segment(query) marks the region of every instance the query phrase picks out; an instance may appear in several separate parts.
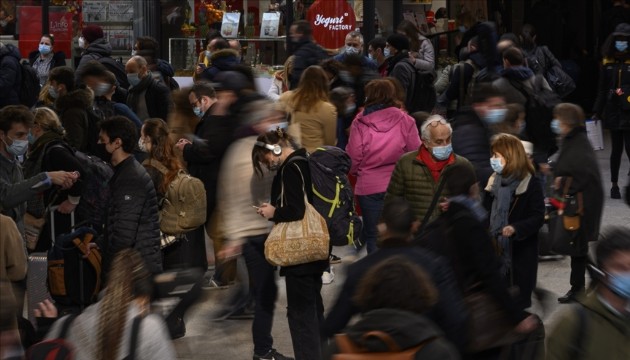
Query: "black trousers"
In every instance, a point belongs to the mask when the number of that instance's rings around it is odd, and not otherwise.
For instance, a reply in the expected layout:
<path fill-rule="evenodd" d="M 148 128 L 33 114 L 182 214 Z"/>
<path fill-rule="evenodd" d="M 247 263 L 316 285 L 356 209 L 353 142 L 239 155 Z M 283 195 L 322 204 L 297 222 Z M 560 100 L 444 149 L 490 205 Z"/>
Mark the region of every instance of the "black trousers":
<path fill-rule="evenodd" d="M 255 300 L 255 310 L 254 319 L 252 325 L 252 334 L 254 345 L 254 353 L 258 355 L 264 355 L 273 347 L 273 339 L 271 333 L 276 300 L 277 298 L 277 287 L 275 279 L 275 267 L 268 263 L 264 254 L 264 243 L 267 235 L 260 235 L 262 236 L 249 237 L 243 247 L 243 252 Z"/>
<path fill-rule="evenodd" d="M 583 256 L 571 256 L 571 266 L 570 281 L 571 289 L 576 291 L 581 290 L 585 288 L 585 276 L 587 261 L 587 255 Z"/>
<path fill-rule="evenodd" d="M 288 322 L 291 335 L 295 359 L 298 360 L 320 360 L 322 357 L 321 353 L 320 332 L 321 325 L 324 320 L 323 313 L 324 311 L 321 294 L 322 283 L 321 273 L 316 275 L 306 275 L 302 276 L 286 275 L 286 282 L 287 300 L 288 304 L 287 309 Z"/>
<path fill-rule="evenodd" d="M 617 183 L 621 162 L 624 146 L 625 144 L 625 150 L 628 157 L 630 160 L 630 130 L 610 130 L 611 138 L 611 142 L 612 142 L 610 159 L 611 179 L 611 183 Z"/>

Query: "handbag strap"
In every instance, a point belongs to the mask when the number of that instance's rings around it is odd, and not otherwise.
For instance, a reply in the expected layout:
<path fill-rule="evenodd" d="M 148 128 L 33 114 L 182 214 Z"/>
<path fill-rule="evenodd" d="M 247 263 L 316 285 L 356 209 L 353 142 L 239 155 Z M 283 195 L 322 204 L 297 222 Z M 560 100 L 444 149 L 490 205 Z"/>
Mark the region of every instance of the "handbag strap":
<path fill-rule="evenodd" d="M 569 194 L 569 190 L 572 183 L 573 179 L 572 177 L 567 177 L 563 188 L 562 200 L 564 201 L 564 200 Z M 583 193 L 581 192 L 577 192 L 579 193 L 576 193 L 578 204 L 578 209 L 576 213 L 579 215 L 583 215 Z"/>
<path fill-rule="evenodd" d="M 168 169 L 161 163 L 158 161 L 154 159 L 148 159 L 144 161 L 143 164 L 146 164 L 155 168 L 160 172 L 165 175 L 168 173 Z"/>
<path fill-rule="evenodd" d="M 135 356 L 138 343 L 140 328 L 141 323 L 145 316 L 140 315 L 135 317 L 132 324 L 131 332 L 131 336 L 128 355 L 125 360 L 135 360 Z"/>
<path fill-rule="evenodd" d="M 296 160 L 302 159 L 307 160 L 306 158 L 302 157 L 297 157 L 289 160 L 286 165 L 282 168 L 281 175 L 281 184 L 280 203 L 282 208 L 284 205 L 284 169 L 289 165 L 292 163 L 296 166 L 300 175 L 302 182 L 302 189 L 304 196 L 305 202 L 305 206 L 308 202 L 308 199 L 305 190 L 305 181 L 301 170 L 298 165 L 293 162 Z"/>

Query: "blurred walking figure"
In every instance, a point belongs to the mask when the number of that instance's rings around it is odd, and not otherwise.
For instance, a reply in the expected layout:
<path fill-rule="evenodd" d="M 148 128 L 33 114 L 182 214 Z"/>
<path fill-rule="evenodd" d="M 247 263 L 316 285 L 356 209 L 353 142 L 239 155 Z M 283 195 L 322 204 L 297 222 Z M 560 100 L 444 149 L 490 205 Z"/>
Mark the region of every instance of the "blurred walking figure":
<path fill-rule="evenodd" d="M 542 186 L 535 174 L 534 167 L 529 159 L 521 142 L 517 137 L 506 134 L 498 134 L 493 137 L 491 145 L 492 157 L 489 161 L 494 171 L 489 180 L 485 189 L 486 193 L 486 208 L 491 209 L 489 214 L 490 228 L 490 234 L 496 241 L 500 252 L 502 263 L 502 273 L 509 281 L 510 285 L 518 287 L 519 291 L 517 298 L 518 308 L 522 310 L 531 306 L 531 294 L 536 284 L 538 257 L 538 233 L 544 222 L 545 207 Z"/>
<path fill-rule="evenodd" d="M 254 346 L 254 359 L 274 359 L 279 360 L 292 359 L 281 354 L 273 348 L 274 339 L 271 334 L 276 299 L 278 291 L 275 278 L 275 267 L 266 261 L 264 253 L 264 244 L 270 229 L 268 220 L 258 215 L 252 206 L 257 206 L 269 200 L 274 173 L 264 168 L 260 177 L 255 175 L 251 160 L 251 152 L 256 143 L 258 135 L 270 130 L 275 131 L 284 119 L 284 113 L 275 110 L 272 102 L 268 100 L 259 100 L 251 103 L 242 111 L 247 114 L 246 121 L 237 132 L 239 138 L 229 147 L 222 163 L 219 177 L 218 208 L 222 212 L 221 227 L 227 240 L 219 255 L 219 260 L 232 259 L 243 254 L 248 276 L 239 279 L 241 283 L 219 316 L 228 318 L 245 314 L 252 297 L 255 301 L 254 318 L 252 325 L 252 335 Z M 237 274 L 241 274 L 242 263 L 237 264 Z"/>
<path fill-rule="evenodd" d="M 309 166 L 306 160 L 307 155 L 306 148 L 294 149 L 291 137 L 281 128 L 259 136 L 252 150 L 252 159 L 255 171 L 259 176 L 263 174 L 263 166 L 276 173 L 272 183 L 270 203 L 260 203 L 257 213 L 274 223 L 297 221 L 303 218 L 306 210 L 305 197 L 311 202 L 313 198 L 312 186 Z M 323 260 L 281 268 L 280 275 L 285 276 L 287 299 L 287 314 L 293 347 L 296 360 L 321 360 L 320 328 L 323 322 L 324 309 L 321 296 L 322 274 L 328 264 L 328 260 Z M 292 159 L 299 156 L 305 159 Z"/>
<path fill-rule="evenodd" d="M 612 185 L 610 195 L 612 199 L 620 199 L 621 195 L 618 183 L 618 178 L 624 147 L 627 157 L 630 158 L 630 104 L 628 96 L 630 92 L 630 50 L 627 45 L 630 40 L 630 24 L 620 23 L 602 46 L 603 64 L 599 78 L 598 95 L 593 108 L 596 118 L 603 118 L 604 126 L 610 130 L 612 146 L 610 160 L 611 181 Z"/>
<path fill-rule="evenodd" d="M 383 261 L 366 273 L 360 282 L 354 296 L 355 300 L 362 312 L 362 318 L 355 324 L 345 329 L 345 334 L 340 335 L 327 347 L 323 359 L 335 359 L 342 354 L 359 352 L 374 353 L 411 351 L 414 355 L 412 359 L 461 359 L 455 345 L 444 339 L 442 330 L 424 315 L 438 300 L 439 294 L 428 274 L 418 266 L 403 256 L 397 256 Z M 340 337 L 345 338 L 347 347 L 357 351 L 349 351 L 341 345 Z M 394 351 L 393 346 L 399 348 Z"/>
<path fill-rule="evenodd" d="M 141 317 L 135 352 L 135 359 L 160 359 L 169 360 L 177 358 L 164 321 L 159 316 L 150 313 L 150 303 L 153 285 L 150 275 L 140 255 L 133 249 L 124 249 L 119 252 L 113 262 L 102 300 L 87 308 L 73 320 L 66 335 L 66 340 L 74 346 L 76 359 L 96 359 L 101 360 L 126 359 L 129 354 L 132 335 L 132 324 L 136 318 Z M 69 320 L 67 315 L 56 321 L 47 335 L 46 339 L 58 338 L 62 327 Z"/>
<path fill-rule="evenodd" d="M 408 115 L 397 106 L 395 88 L 391 82 L 383 79 L 377 79 L 368 83 L 365 90 L 367 100 L 365 104 L 365 109 L 357 115 L 351 126 L 349 141 L 346 149 L 352 160 L 351 174 L 357 176 L 357 182 L 355 190 L 363 215 L 363 227 L 361 235 L 362 242 L 366 244 L 368 254 L 376 250 L 376 240 L 378 232 L 376 226 L 382 212 L 385 194 L 394 168 L 397 162 L 403 154 L 418 149 L 421 143 L 414 119 Z"/>
<path fill-rule="evenodd" d="M 595 284 L 595 291 L 577 304 L 562 309 L 561 314 L 557 317 L 547 343 L 547 359 L 554 360 L 585 359 L 630 359 L 630 228 L 618 226 L 606 229 L 597 245 L 596 252 L 596 266 L 592 267 L 592 274 Z"/>
<path fill-rule="evenodd" d="M 573 301 L 579 295 L 583 295 L 585 286 L 585 274 L 588 250 L 588 242 L 598 240 L 604 202 L 603 186 L 595 153 L 587 137 L 585 126 L 584 113 L 578 105 L 566 103 L 561 103 L 554 108 L 554 120 L 551 127 L 559 136 L 561 141 L 559 154 L 553 169 L 555 179 L 554 183 L 556 194 L 563 195 L 566 182 L 571 181 L 567 193 L 568 195 L 581 196 L 583 201 L 579 240 L 574 253 L 564 255 L 571 255 L 571 272 L 570 279 L 571 289 L 562 297 L 558 299 L 561 303 Z"/>

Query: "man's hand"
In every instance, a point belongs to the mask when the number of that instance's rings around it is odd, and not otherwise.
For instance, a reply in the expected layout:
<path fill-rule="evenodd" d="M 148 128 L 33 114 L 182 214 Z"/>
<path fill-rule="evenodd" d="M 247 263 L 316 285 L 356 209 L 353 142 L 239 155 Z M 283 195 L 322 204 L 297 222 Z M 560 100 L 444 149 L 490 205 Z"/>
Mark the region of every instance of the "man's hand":
<path fill-rule="evenodd" d="M 238 256 L 242 253 L 242 246 L 240 245 L 226 245 L 228 246 L 224 246 L 218 253 L 217 256 L 219 260 L 224 261 L 229 260 Z"/>
<path fill-rule="evenodd" d="M 513 226 L 509 225 L 507 226 L 505 226 L 502 230 L 502 235 L 505 237 L 510 237 L 514 235 L 515 234 L 515 230 Z"/>
<path fill-rule="evenodd" d="M 58 310 L 50 300 L 47 299 L 42 302 L 38 303 L 38 308 L 34 309 L 34 313 L 35 317 L 53 318 L 57 318 L 58 316 Z"/>
<path fill-rule="evenodd" d="M 74 211 L 77 205 L 73 204 L 68 200 L 66 200 L 60 204 L 57 209 L 57 211 L 63 214 L 69 214 L 73 212 L 71 211 Z"/>
<path fill-rule="evenodd" d="M 78 173 L 74 172 L 73 173 L 64 171 L 55 171 L 51 172 L 47 172 L 47 174 L 51 180 L 54 185 L 59 185 L 63 190 L 68 189 L 72 187 L 78 178 Z"/>
<path fill-rule="evenodd" d="M 90 242 L 87 247 L 87 251 L 83 258 L 88 258 L 90 254 L 92 249 L 98 249 L 98 245 L 96 243 Z"/>
<path fill-rule="evenodd" d="M 529 315 L 528 317 L 523 320 L 516 326 L 515 331 L 519 333 L 524 334 L 530 333 L 536 329 L 539 325 L 539 321 L 537 317 L 534 315 Z"/>
<path fill-rule="evenodd" d="M 189 144 L 192 144 L 192 142 L 185 138 L 180 138 L 176 144 L 176 147 L 181 151 L 183 151 L 184 147 Z"/>

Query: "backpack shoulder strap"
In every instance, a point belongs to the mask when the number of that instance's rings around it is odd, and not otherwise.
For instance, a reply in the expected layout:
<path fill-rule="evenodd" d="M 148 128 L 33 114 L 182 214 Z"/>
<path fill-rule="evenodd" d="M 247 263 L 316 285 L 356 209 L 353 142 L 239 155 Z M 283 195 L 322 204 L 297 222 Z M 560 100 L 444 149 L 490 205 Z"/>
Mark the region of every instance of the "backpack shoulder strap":
<path fill-rule="evenodd" d="M 154 159 L 147 159 L 142 163 L 151 166 L 155 168 L 163 174 L 165 175 L 168 173 L 168 169 L 161 163 L 158 161 Z"/>
<path fill-rule="evenodd" d="M 427 212 L 426 212 L 424 217 L 422 220 L 418 233 L 421 233 L 424 228 L 425 228 L 427 224 L 429 219 L 430 219 L 440 197 L 445 184 L 444 176 L 443 176 L 440 181 L 437 188 L 436 192 L 433 197 L 430 205 Z"/>
<path fill-rule="evenodd" d="M 74 314 L 69 315 L 62 325 L 58 338 L 63 339 L 65 339 L 71 325 L 78 315 L 79 314 L 74 313 Z"/>
<path fill-rule="evenodd" d="M 138 346 L 138 342 L 140 327 L 141 323 L 145 316 L 140 315 L 135 317 L 132 324 L 131 333 L 129 352 L 126 360 L 135 360 L 136 350 Z"/>

